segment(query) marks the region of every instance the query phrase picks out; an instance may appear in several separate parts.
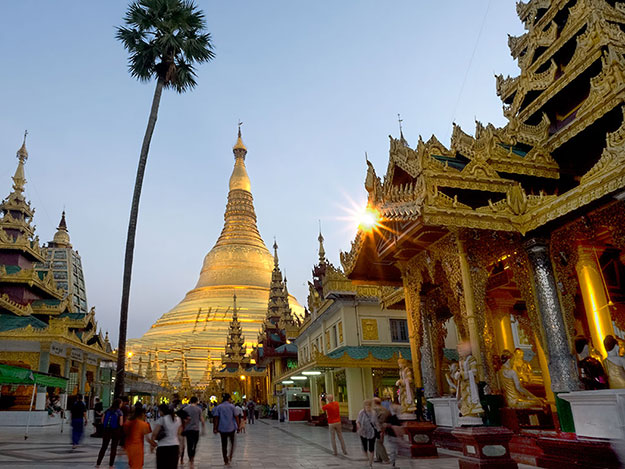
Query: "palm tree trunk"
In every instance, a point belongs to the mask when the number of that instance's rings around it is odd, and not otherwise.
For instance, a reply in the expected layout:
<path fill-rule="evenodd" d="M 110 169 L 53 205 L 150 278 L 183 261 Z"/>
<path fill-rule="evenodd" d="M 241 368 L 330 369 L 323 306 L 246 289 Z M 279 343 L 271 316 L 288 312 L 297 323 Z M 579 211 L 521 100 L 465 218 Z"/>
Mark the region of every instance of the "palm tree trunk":
<path fill-rule="evenodd" d="M 157 118 L 164 82 L 160 77 L 157 81 L 148 122 L 143 141 L 137 172 L 129 220 L 124 263 L 122 294 L 120 314 L 119 337 L 117 355 L 117 365 L 114 397 L 120 397 L 124 393 L 127 325 L 130 290 L 136 231 L 140 198 L 149 149 Z"/>

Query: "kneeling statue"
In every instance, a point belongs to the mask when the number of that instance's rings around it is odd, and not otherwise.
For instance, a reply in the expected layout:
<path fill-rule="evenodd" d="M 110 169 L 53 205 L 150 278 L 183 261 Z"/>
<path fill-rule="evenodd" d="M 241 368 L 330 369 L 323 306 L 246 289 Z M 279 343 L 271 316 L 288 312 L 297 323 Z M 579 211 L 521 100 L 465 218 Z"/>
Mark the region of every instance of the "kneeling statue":
<path fill-rule="evenodd" d="M 502 367 L 500 372 L 503 391 L 506 403 L 508 407 L 517 409 L 540 408 L 545 408 L 547 405 L 546 401 L 534 395 L 522 386 L 518 375 L 514 368 L 512 359 L 513 353 L 508 350 L 504 350 L 501 356 Z"/>

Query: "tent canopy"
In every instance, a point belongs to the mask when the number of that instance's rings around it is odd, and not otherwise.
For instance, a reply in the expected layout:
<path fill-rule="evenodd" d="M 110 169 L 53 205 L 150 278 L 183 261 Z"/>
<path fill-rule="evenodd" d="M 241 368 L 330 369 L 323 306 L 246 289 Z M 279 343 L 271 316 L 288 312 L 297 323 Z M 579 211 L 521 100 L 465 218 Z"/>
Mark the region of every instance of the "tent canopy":
<path fill-rule="evenodd" d="M 0 384 L 21 384 L 32 385 L 34 384 L 49 387 L 56 387 L 66 389 L 68 380 L 67 378 L 53 376 L 48 374 L 33 371 L 28 369 L 0 364 Z"/>

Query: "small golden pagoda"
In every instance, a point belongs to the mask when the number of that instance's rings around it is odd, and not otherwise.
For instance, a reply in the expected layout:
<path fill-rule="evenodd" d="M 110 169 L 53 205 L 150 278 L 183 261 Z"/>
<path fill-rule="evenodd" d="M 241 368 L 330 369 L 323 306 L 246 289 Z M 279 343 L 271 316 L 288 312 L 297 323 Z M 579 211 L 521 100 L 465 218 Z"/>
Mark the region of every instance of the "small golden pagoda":
<path fill-rule="evenodd" d="M 265 316 L 273 266 L 273 259 L 258 231 L 250 183 L 245 164 L 247 150 L 242 140 L 240 126 L 233 150 L 235 162 L 229 185 L 229 191 L 222 232 L 215 245 L 205 257 L 197 284 L 176 307 L 159 318 L 142 338 L 128 340 L 128 349 L 136 356 L 146 357 L 150 353 L 159 352 L 159 360 L 170 363 L 170 371 L 176 373 L 180 368 L 180 350 L 184 348 L 190 380 L 194 384 L 201 382 L 206 366 L 207 356 L 218 357 L 223 349 L 227 335 L 233 292 L 237 294 L 239 321 L 246 337 L 256 337 Z M 294 297 L 290 295 L 290 303 L 295 314 L 302 315 L 303 309 Z"/>

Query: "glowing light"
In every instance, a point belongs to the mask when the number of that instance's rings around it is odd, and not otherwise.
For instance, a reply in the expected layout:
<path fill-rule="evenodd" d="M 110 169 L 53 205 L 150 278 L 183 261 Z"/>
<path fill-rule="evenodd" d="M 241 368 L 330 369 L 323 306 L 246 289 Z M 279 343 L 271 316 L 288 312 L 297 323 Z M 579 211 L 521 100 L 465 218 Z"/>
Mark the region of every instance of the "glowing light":
<path fill-rule="evenodd" d="M 291 380 L 285 380 L 284 382 L 283 380 L 281 384 L 292 384 L 295 382 Z"/>
<path fill-rule="evenodd" d="M 132 352 L 128 352 L 127 355 L 130 359 L 133 355 L 133 353 Z"/>
<path fill-rule="evenodd" d="M 371 231 L 375 227 L 379 225 L 380 213 L 375 209 L 370 207 L 367 207 L 358 214 L 358 225 L 361 230 L 367 231 Z"/>
<path fill-rule="evenodd" d="M 242 380 L 242 381 L 246 379 L 246 377 L 242 375 L 241 377 L 240 375 L 240 380 Z"/>
<path fill-rule="evenodd" d="M 305 376 L 292 376 L 291 379 L 294 380 L 306 380 L 309 379 Z"/>
<path fill-rule="evenodd" d="M 301 373 L 304 375 L 313 375 L 311 376 L 321 375 L 321 372 L 319 371 L 305 371 Z"/>

